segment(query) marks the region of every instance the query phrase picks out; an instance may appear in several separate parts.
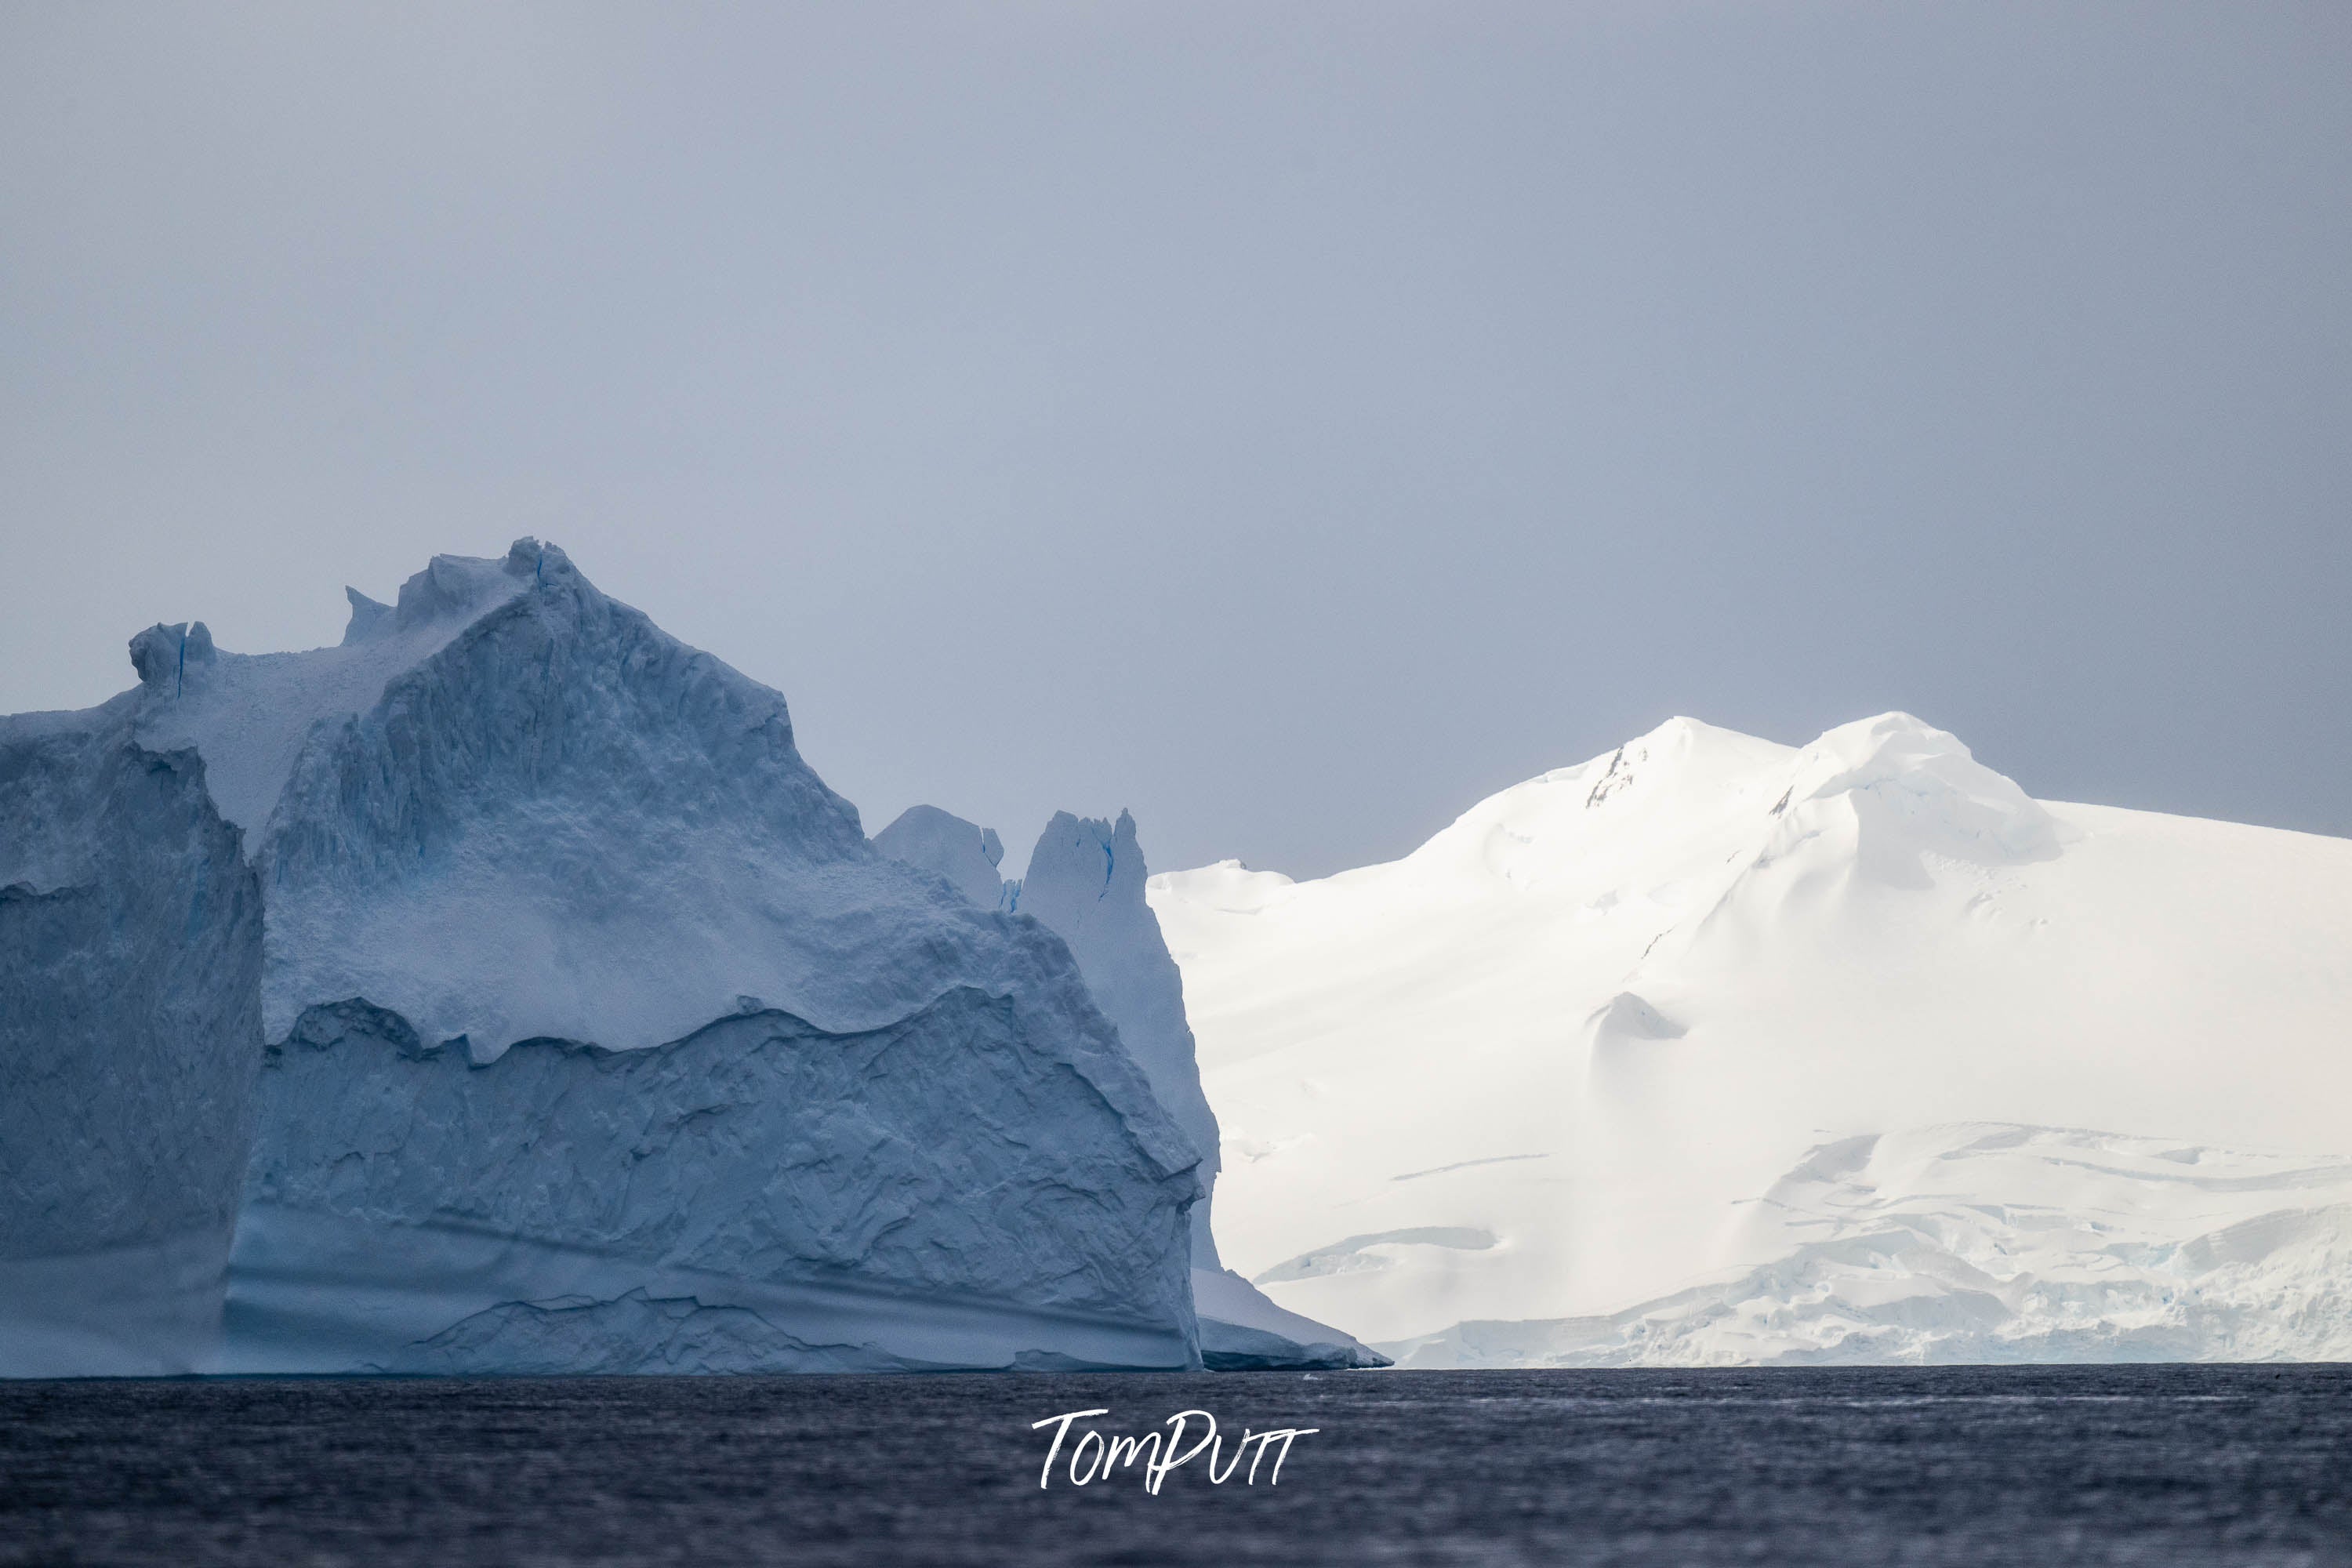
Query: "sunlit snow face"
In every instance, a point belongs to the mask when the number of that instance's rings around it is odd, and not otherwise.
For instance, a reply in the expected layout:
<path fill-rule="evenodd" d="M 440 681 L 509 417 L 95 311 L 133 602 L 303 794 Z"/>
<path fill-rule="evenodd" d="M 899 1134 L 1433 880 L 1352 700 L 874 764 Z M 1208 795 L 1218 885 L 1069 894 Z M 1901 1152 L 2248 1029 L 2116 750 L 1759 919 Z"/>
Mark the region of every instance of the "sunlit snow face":
<path fill-rule="evenodd" d="M 2025 1153 L 1958 1133 L 1902 1170 L 1930 1206 L 1959 1188 L 1947 1244 L 1972 1257 L 1968 1201 L 2010 1215 L 2124 1201 L 2175 1242 L 2203 1231 L 2162 1162 L 2099 1145 L 2123 1175 L 2085 1176 L 2058 1127 L 2120 1128 L 2189 1138 L 2216 1161 L 2231 1147 L 2336 1151 L 2344 1129 L 2298 1087 L 2347 1073 L 2309 1044 L 2342 1005 L 2322 974 L 2289 958 L 2315 921 L 2352 936 L 2352 871 L 2330 841 L 2032 800 L 1938 730 L 1891 714 L 1792 751 L 1680 721 L 1593 761 L 1495 795 L 1402 861 L 1300 884 L 1223 866 L 1159 879 L 1152 897 L 1181 963 L 1207 1088 L 1228 1138 L 1220 1236 L 1230 1261 L 1265 1275 L 1277 1300 L 1379 1340 L 1400 1342 L 1468 1320 L 1544 1321 L 1617 1310 L 1769 1262 L 1861 1222 L 1889 1152 L 1787 1223 L 1784 1183 L 1817 1146 L 1973 1120 L 2018 1127 Z M 1867 1318 L 1922 1286 L 1820 1285 Z M 1981 1233 L 2055 1269 L 2068 1254 L 2001 1227 Z M 2246 1215 L 2300 1201 L 2267 1175 L 2252 1175 Z"/>

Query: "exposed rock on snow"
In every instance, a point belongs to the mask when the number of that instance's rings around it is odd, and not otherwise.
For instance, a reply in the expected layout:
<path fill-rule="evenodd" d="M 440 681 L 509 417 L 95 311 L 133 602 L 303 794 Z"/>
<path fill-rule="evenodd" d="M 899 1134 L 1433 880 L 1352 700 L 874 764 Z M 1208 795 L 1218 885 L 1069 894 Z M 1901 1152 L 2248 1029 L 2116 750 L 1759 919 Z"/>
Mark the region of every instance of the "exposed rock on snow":
<path fill-rule="evenodd" d="M 2030 1278 L 1975 1334 L 1921 1320 L 1908 1339 L 1822 1272 L 1885 1236 L 1759 1226 L 1759 1203 L 1819 1146 L 1879 1137 L 1882 1163 L 1916 1129 L 1956 1122 L 2121 1129 L 2178 1148 L 2287 1150 L 2305 1170 L 2352 1148 L 2352 842 L 2030 798 L 1943 731 L 1890 713 L 1790 748 L 1677 719 L 1608 754 L 1502 791 L 1402 860 L 1303 884 L 1229 863 L 1153 879 L 1150 897 L 1181 966 L 1206 1092 L 1224 1131 L 1217 1233 L 1225 1258 L 1282 1304 L 1405 1350 L 1418 1361 L 2127 1354 L 2152 1342 L 2124 1293 L 2093 1323 L 2097 1291 L 2056 1286 L 2117 1267 L 2024 1217 L 2020 1192 L 2040 1190 L 2072 1224 L 2095 1194 L 2026 1182 L 2012 1160 L 1948 1151 L 1916 1191 L 1958 1217 L 1987 1208 L 1982 1244 L 1950 1238 L 1959 1258 L 2005 1247 L 2030 1259 Z M 2227 1227 L 2286 1214 L 2311 1232 L 2260 1279 L 2278 1291 L 2264 1340 L 2248 1315 L 2189 1312 L 2157 1338 L 2187 1356 L 2341 1354 L 2345 1297 L 2318 1283 L 2338 1211 L 2269 1182 L 2261 1161 L 2244 1165 L 2252 1210 L 2147 1207 L 2134 1245 L 2190 1253 Z M 1867 1278 L 1874 1290 L 1908 1269 L 1940 1279 L 1926 1244 L 1905 1240 Z M 1376 1238 L 1489 1235 L 1488 1247 Z"/>
<path fill-rule="evenodd" d="M 229 1268 L 227 1365 L 245 1370 L 1198 1364 L 1186 1255 L 1199 1157 L 1093 1002 L 1064 945 L 1033 924 L 972 907 L 866 844 L 856 814 L 801 762 L 782 699 L 597 592 L 552 548 L 523 540 L 501 562 L 438 557 L 386 607 L 357 594 L 341 647 L 253 658 L 216 651 L 199 628 L 154 627 L 133 645 L 141 687 L 89 715 L 19 720 L 0 735 L 0 777 L 35 768 L 51 731 L 115 725 L 126 744 L 178 756 L 221 844 L 180 881 L 257 877 L 267 915 L 230 918 L 226 886 L 179 939 L 191 946 L 258 941 L 258 956 L 209 966 L 229 996 L 167 984 L 230 1023 L 183 1054 L 236 1057 L 239 1106 L 260 1105 L 204 1127 L 223 1168 L 250 1174 Z M 114 855 L 131 832 L 76 802 L 106 796 L 100 754 L 57 763 L 72 777 L 33 799 L 19 860 Z M 26 1022 L 87 1005 L 68 958 L 87 937 L 52 921 L 10 946 Z M 103 1215 L 137 1202 L 106 1174 L 48 1206 L 55 1232 L 110 1243 Z M 102 1051 L 47 1058 L 9 1037 L 5 1104 L 37 1074 L 103 1071 Z M 158 916 L 89 968 L 177 959 Z M 20 1214 L 41 1175 L 11 1171 L 0 1211 Z M 153 1055 L 146 1037 L 110 1030 L 115 1048 Z M 254 1010 L 275 1050 L 259 1076 Z M 80 880 L 35 868 L 35 893 Z"/>

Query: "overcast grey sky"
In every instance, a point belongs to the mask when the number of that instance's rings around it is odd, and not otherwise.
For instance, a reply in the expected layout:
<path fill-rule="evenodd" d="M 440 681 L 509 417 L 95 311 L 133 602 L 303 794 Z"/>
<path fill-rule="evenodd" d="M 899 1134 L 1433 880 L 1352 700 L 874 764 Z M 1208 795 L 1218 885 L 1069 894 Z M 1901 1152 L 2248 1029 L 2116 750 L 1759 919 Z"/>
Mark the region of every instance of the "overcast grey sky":
<path fill-rule="evenodd" d="M 336 640 L 346 582 L 384 597 L 432 552 L 496 553 L 522 532 L 556 540 L 602 587 L 788 695 L 807 756 L 879 826 L 917 799 L 1000 826 L 1017 862 L 1051 810 L 1136 811 L 1160 868 L 1226 856 L 1304 875 L 1401 854 L 1483 794 L 1685 713 L 1790 742 L 1892 706 L 1952 729 L 2032 793 L 2352 834 L 2352 5 L 1304 5 L 165 7 L 0 5 L 0 711 L 90 703 L 131 683 L 124 640 L 151 621 L 205 618 L 224 647 L 254 652 Z"/>

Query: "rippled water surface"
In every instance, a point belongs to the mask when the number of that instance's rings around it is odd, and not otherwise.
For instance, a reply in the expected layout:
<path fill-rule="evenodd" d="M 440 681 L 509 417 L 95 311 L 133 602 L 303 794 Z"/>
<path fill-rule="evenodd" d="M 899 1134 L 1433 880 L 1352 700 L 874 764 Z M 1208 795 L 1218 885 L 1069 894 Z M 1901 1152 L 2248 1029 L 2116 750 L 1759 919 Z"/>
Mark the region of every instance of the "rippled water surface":
<path fill-rule="evenodd" d="M 0 1384 L 0 1563 L 2352 1563 L 2352 1368 L 2158 1367 L 1540 1373 Z M 1211 1483 L 1202 1460 L 1175 1470 L 1154 1497 L 1133 1468 L 1075 1489 L 1066 1465 L 1040 1489 L 1047 1436 L 1030 1423 L 1093 1405 L 1111 1413 L 1071 1427 L 1139 1434 L 1186 1406 L 1213 1412 L 1222 1430 L 1318 1427 L 1293 1443 L 1277 1484 Z"/>

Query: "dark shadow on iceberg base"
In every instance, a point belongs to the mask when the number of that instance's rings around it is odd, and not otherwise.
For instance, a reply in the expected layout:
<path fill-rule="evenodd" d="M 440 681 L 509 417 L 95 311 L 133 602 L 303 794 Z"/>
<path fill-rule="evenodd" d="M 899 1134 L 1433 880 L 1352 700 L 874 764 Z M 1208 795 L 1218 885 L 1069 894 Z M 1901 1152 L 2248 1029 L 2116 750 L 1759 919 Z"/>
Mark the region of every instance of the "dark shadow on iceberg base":
<path fill-rule="evenodd" d="M 506 1374 L 1136 1369 L 1181 1370 L 1194 1363 L 1186 1336 L 1173 1324 L 843 1282 L 762 1280 L 647 1262 L 457 1226 L 394 1225 L 257 1205 L 242 1215 L 232 1266 L 220 1372 L 234 1373 Z"/>
<path fill-rule="evenodd" d="M 173 1376 L 207 1370 L 218 1356 L 222 1313 L 222 1281 L 230 1239 L 223 1231 L 61 1256 L 0 1258 L 0 1377 Z"/>

